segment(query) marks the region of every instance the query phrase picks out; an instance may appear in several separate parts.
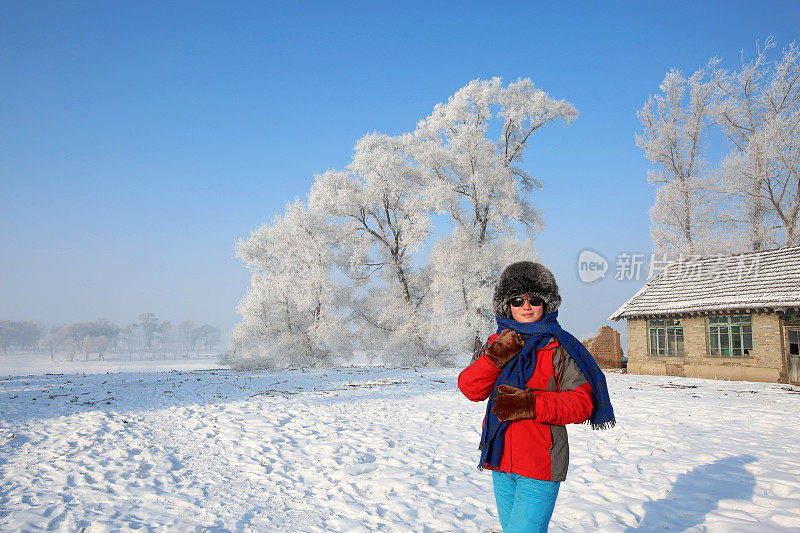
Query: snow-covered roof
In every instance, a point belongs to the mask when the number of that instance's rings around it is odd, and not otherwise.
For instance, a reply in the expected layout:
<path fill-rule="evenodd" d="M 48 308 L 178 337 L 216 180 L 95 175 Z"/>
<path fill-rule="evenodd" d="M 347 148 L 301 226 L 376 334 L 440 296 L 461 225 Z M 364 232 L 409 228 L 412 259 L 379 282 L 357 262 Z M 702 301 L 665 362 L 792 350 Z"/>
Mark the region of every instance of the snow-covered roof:
<path fill-rule="evenodd" d="M 609 317 L 612 321 L 632 317 L 666 315 L 696 312 L 744 309 L 766 309 L 800 307 L 800 245 L 790 248 L 733 255 L 683 259 L 670 263 Z"/>

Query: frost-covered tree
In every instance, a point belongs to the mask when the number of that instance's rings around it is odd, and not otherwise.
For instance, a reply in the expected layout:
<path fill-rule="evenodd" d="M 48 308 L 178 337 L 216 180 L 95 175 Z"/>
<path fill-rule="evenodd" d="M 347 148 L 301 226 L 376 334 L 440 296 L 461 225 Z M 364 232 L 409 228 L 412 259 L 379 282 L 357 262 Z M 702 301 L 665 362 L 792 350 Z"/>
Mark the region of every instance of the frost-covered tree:
<path fill-rule="evenodd" d="M 83 346 L 85 353 L 85 359 L 88 360 L 90 353 L 96 353 L 98 357 L 98 360 L 104 360 L 104 355 L 110 347 L 111 341 L 105 335 L 95 336 L 88 335 L 84 337 Z"/>
<path fill-rule="evenodd" d="M 69 336 L 68 330 L 64 325 L 51 327 L 44 339 L 44 343 L 47 347 L 51 356 L 51 362 L 55 360 L 55 352 L 64 346 Z"/>
<path fill-rule="evenodd" d="M 144 343 L 148 352 L 152 350 L 153 343 L 157 336 L 160 330 L 160 322 L 154 313 L 149 312 L 138 314 L 138 325 L 144 337 Z"/>
<path fill-rule="evenodd" d="M 336 252 L 333 245 L 339 237 L 335 227 L 328 224 L 324 215 L 308 210 L 302 202 L 296 201 L 287 205 L 285 212 L 276 216 L 271 224 L 261 226 L 250 234 L 249 239 L 238 242 L 237 255 L 252 271 L 250 289 L 238 306 L 241 321 L 234 329 L 226 360 L 235 368 L 265 368 L 298 366 L 302 367 L 328 365 L 336 354 L 347 354 L 348 334 L 341 303 L 346 300 L 346 289 L 335 279 L 333 269 L 336 262 Z M 213 340 L 213 331 L 206 335 L 206 346 Z"/>
<path fill-rule="evenodd" d="M 134 322 L 120 329 L 120 339 L 127 349 L 131 358 L 136 348 L 137 333 L 140 328 L 137 322 Z"/>
<path fill-rule="evenodd" d="M 722 221 L 717 215 L 716 206 L 719 197 L 709 163 L 705 158 L 707 129 L 713 124 L 713 100 L 714 88 L 704 69 L 697 70 L 687 81 L 678 69 L 670 69 L 660 85 L 660 93 L 650 96 L 637 114 L 644 131 L 636 136 L 636 142 L 648 160 L 656 165 L 648 171 L 648 181 L 657 187 L 655 202 L 650 211 L 651 223 L 651 236 L 655 251 L 663 253 L 704 253 L 721 250 L 722 241 L 714 239 L 714 232 Z"/>
<path fill-rule="evenodd" d="M 209 350 L 218 344 L 220 339 L 220 332 L 218 328 L 210 325 L 203 325 L 194 329 L 192 333 L 195 345 L 200 342 L 205 350 Z"/>
<path fill-rule="evenodd" d="M 448 216 L 454 227 L 450 236 L 435 243 L 430 258 L 431 292 L 427 300 L 435 328 L 434 338 L 457 350 L 471 349 L 474 339 L 483 337 L 492 326 L 491 288 L 502 268 L 514 260 L 535 258 L 530 240 L 518 240 L 517 226 L 524 227 L 529 238 L 544 225 L 540 212 L 532 207 L 526 197 L 532 191 L 541 187 L 541 183 L 522 168 L 523 156 L 535 133 L 548 123 L 556 121 L 569 124 L 577 117 L 577 110 L 568 102 L 551 98 L 528 79 L 521 79 L 504 87 L 500 78 L 474 80 L 451 96 L 446 103 L 437 104 L 431 114 L 419 122 L 416 131 L 406 139 L 407 147 L 420 169 L 426 203 L 430 210 Z"/>
<path fill-rule="evenodd" d="M 157 332 L 158 338 L 161 348 L 163 352 L 169 352 L 172 348 L 172 326 L 170 321 L 162 321 L 159 325 Z"/>
<path fill-rule="evenodd" d="M 195 323 L 190 320 L 179 322 L 177 329 L 178 341 L 181 351 L 186 354 L 194 350 L 195 343 L 193 333 L 194 328 L 195 330 Z"/>
<path fill-rule="evenodd" d="M 394 138 L 376 133 L 365 135 L 356 145 L 352 161 L 342 170 L 330 170 L 316 177 L 309 199 L 309 209 L 326 215 L 339 230 L 335 244 L 349 262 L 346 269 L 355 289 L 348 303 L 364 349 L 381 355 L 386 364 L 437 365 L 450 363 L 453 353 L 466 349 L 492 327 L 491 288 L 502 268 L 513 261 L 536 258 L 530 239 L 543 225 L 540 213 L 530 205 L 527 195 L 542 185 L 522 168 L 523 156 L 535 132 L 554 120 L 569 124 L 578 115 L 572 104 L 553 99 L 526 79 L 503 86 L 499 78 L 472 81 L 421 121 L 414 132 Z M 243 323 L 234 331 L 231 354 L 262 350 L 252 339 L 268 338 L 267 328 L 289 327 L 295 315 L 288 304 L 282 320 L 271 315 L 279 302 L 292 303 L 282 289 L 287 283 L 275 283 L 265 269 L 254 271 L 251 291 L 240 305 Z M 421 252 L 430 242 L 432 213 L 443 215 L 453 223 L 452 234 L 435 242 L 426 267 Z M 284 281 L 298 278 L 296 273 L 289 272 Z M 271 301 L 266 312 L 261 303 Z M 518 239 L 522 228 L 527 239 Z"/>
<path fill-rule="evenodd" d="M 108 319 L 101 318 L 96 321 L 88 324 L 88 333 L 96 337 L 104 336 L 108 340 L 109 346 L 105 349 L 110 350 L 116 350 L 119 337 L 122 329 L 108 320 Z"/>
<path fill-rule="evenodd" d="M 469 233 L 462 228 L 455 228 L 451 235 L 434 243 L 429 258 L 430 270 L 436 274 L 432 276 L 429 299 L 433 328 L 431 342 L 438 343 L 455 351 L 472 350 L 476 342 L 481 342 L 495 327 L 491 303 L 495 284 L 502 269 L 513 262 L 539 260 L 531 241 L 504 237 L 481 242 L 477 235 Z"/>
<path fill-rule="evenodd" d="M 310 206 L 328 215 L 340 225 L 343 238 L 340 244 L 350 257 L 349 273 L 352 278 L 362 282 L 359 286 L 360 295 L 352 300 L 353 312 L 359 323 L 365 347 L 381 351 L 385 363 L 421 366 L 441 364 L 441 353 L 431 347 L 428 341 L 430 324 L 422 309 L 428 283 L 423 269 L 412 262 L 412 255 L 422 248 L 431 230 L 430 219 L 420 195 L 420 172 L 408 158 L 402 140 L 375 133 L 366 135 L 357 142 L 353 159 L 345 170 L 330 170 L 317 177 L 309 197 Z"/>
<path fill-rule="evenodd" d="M 43 333 L 42 327 L 38 323 L 27 321 L 9 321 L 5 320 L 0 322 L 0 343 L 5 353 L 9 347 L 13 346 L 20 350 L 31 350 L 35 349 Z"/>
<path fill-rule="evenodd" d="M 798 63 L 800 52 L 794 43 L 782 52 L 781 57 L 772 64 L 769 59 L 770 50 L 776 47 L 771 38 L 757 48 L 756 58 L 747 62 L 743 60 L 739 70 L 728 71 L 720 67 L 721 59 L 715 58 L 709 62 L 717 98 L 715 109 L 717 120 L 732 146 L 732 150 L 723 163 L 726 190 L 734 200 L 736 220 L 743 229 L 741 233 L 747 249 L 756 250 L 800 244 L 800 128 L 800 69 Z"/>

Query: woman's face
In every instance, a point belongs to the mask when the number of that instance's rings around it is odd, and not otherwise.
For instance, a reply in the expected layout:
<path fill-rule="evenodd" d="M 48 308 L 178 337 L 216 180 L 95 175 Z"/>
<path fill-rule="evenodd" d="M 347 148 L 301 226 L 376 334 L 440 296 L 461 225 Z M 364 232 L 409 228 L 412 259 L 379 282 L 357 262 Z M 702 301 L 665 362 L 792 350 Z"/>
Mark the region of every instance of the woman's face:
<path fill-rule="evenodd" d="M 512 298 L 509 302 L 509 306 L 511 313 L 513 319 L 518 322 L 523 323 L 537 322 L 543 317 L 544 306 L 540 299 L 526 295 L 522 295 L 516 298 Z M 524 298 L 524 303 L 520 306 L 514 306 L 513 303 L 518 303 L 518 298 Z M 530 301 L 531 299 L 536 300 L 539 305 L 532 305 Z"/>

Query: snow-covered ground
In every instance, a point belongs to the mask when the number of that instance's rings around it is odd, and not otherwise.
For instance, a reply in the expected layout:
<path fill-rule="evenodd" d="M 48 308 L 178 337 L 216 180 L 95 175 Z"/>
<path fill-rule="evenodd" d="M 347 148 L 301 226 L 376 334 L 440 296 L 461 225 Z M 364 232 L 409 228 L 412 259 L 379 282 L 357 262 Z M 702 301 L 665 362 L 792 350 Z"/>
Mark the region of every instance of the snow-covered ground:
<path fill-rule="evenodd" d="M 331 370 L 238 373 L 228 370 L 17 376 L 0 379 L 0 531 L 155 530 L 188 531 L 477 531 L 499 530 L 489 473 L 476 470 L 479 427 L 486 404 L 467 401 L 456 388 L 457 370 L 343 368 Z M 619 425 L 613 430 L 597 432 L 585 426 L 571 426 L 571 468 L 557 503 L 551 531 L 797 531 L 800 527 L 800 424 L 800 389 L 783 385 L 611 374 L 607 375 Z"/>

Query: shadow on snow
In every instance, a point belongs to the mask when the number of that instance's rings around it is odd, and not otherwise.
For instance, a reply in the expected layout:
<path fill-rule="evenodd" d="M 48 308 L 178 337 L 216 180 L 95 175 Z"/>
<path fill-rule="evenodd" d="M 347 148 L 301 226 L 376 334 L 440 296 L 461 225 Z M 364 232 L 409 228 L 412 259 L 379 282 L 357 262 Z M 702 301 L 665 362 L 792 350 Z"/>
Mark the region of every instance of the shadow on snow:
<path fill-rule="evenodd" d="M 626 532 L 643 532 L 668 530 L 673 531 L 683 531 L 699 525 L 704 521 L 707 514 L 717 509 L 721 500 L 750 500 L 754 493 L 755 477 L 743 467 L 748 464 L 757 460 L 752 455 L 739 455 L 718 460 L 712 463 L 696 467 L 687 473 L 679 475 L 665 497 L 657 500 L 644 503 L 644 517 L 637 526 L 628 528 Z"/>

